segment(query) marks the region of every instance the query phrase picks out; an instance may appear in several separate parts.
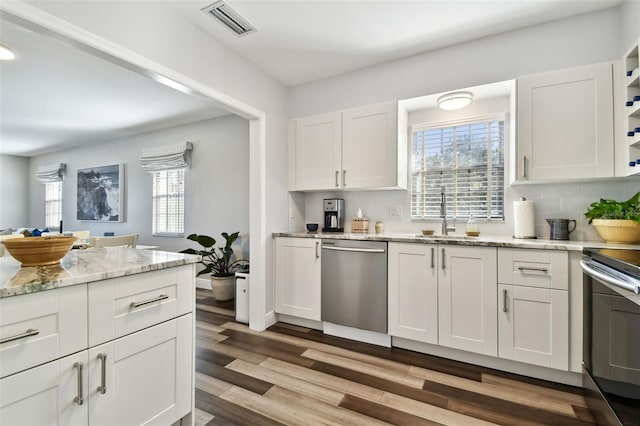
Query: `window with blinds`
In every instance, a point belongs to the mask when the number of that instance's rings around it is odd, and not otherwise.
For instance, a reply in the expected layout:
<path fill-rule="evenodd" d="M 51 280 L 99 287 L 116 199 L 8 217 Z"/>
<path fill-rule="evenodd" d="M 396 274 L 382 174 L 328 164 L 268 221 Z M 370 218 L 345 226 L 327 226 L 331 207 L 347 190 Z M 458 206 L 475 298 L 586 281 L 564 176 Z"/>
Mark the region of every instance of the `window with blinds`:
<path fill-rule="evenodd" d="M 53 182 L 45 182 L 45 227 L 55 227 L 59 226 L 62 219 L 62 181 L 57 181 Z"/>
<path fill-rule="evenodd" d="M 504 115 L 501 116 L 435 126 L 414 126 L 412 130 L 412 150 L 411 171 L 412 175 L 411 202 L 411 215 L 413 219 L 440 218 L 441 192 L 444 186 L 447 196 L 447 217 L 471 217 L 490 220 L 504 220 Z"/>
<path fill-rule="evenodd" d="M 184 236 L 184 187 L 185 169 L 172 169 L 153 172 L 153 213 L 152 234 L 158 236 Z"/>

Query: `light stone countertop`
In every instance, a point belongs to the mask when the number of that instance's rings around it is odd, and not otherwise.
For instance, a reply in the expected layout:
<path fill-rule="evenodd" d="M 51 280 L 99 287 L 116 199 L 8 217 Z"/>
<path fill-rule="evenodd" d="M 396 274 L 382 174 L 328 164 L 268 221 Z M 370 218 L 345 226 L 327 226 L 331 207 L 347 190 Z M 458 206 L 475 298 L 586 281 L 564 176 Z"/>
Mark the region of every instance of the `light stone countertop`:
<path fill-rule="evenodd" d="M 602 241 L 548 240 L 542 239 L 518 239 L 506 236 L 499 236 L 481 235 L 477 237 L 469 237 L 459 234 L 444 236 L 437 235 L 429 236 L 424 236 L 420 234 L 398 233 L 342 233 L 302 232 L 280 232 L 271 234 L 275 237 L 286 237 L 330 239 L 376 241 L 422 243 L 440 243 L 458 245 L 501 247 L 533 249 L 561 250 L 572 251 L 581 251 L 586 247 L 598 248 L 640 249 L 640 245 L 630 245 L 606 243 Z"/>
<path fill-rule="evenodd" d="M 141 250 L 122 247 L 109 247 L 80 250 L 71 250 L 61 261 L 60 265 L 29 267 L 21 268 L 19 262 L 9 256 L 0 258 L 0 298 L 30 293 L 78 284 L 152 271 L 195 263 L 199 261 L 199 256 L 171 252 L 148 250 Z"/>

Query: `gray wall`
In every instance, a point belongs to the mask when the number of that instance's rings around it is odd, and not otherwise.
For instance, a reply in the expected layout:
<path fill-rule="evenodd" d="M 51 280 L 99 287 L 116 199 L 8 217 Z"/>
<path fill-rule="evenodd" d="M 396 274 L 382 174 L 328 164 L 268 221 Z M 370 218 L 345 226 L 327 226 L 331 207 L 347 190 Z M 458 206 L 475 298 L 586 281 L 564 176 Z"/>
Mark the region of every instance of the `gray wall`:
<path fill-rule="evenodd" d="M 170 237 L 152 237 L 151 232 L 152 208 L 152 176 L 141 169 L 138 164 L 142 149 L 190 140 L 194 145 L 191 168 L 187 170 L 185 192 L 185 234 L 202 233 L 218 237 L 221 232 L 239 231 L 243 237 L 239 244 L 242 248 L 240 255 L 247 258 L 249 247 L 249 125 L 247 120 L 233 115 L 141 134 L 105 143 L 67 150 L 32 158 L 29 171 L 30 199 L 30 223 L 38 225 L 44 221 L 44 187 L 35 181 L 34 174 L 39 165 L 65 161 L 67 168 L 63 188 L 63 213 L 64 229 L 68 231 L 89 229 L 93 235 L 101 235 L 106 231 L 112 231 L 118 234 L 139 233 L 139 244 L 157 245 L 164 250 L 175 251 L 194 246 L 184 238 Z M 125 198 L 124 221 L 116 223 L 76 221 L 77 170 L 83 168 L 125 162 Z"/>
<path fill-rule="evenodd" d="M 29 204 L 29 181 L 28 177 L 29 171 L 29 158 L 10 155 L 0 155 L 0 229 L 10 228 L 15 229 L 24 226 L 29 226 L 29 216 L 28 212 Z"/>

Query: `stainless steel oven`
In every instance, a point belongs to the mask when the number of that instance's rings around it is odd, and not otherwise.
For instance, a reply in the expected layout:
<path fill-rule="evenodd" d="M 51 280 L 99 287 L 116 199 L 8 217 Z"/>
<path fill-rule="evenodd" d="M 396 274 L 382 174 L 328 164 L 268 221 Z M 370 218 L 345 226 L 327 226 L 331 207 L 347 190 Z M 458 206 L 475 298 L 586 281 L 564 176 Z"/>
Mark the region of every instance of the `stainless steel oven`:
<path fill-rule="evenodd" d="M 581 265 L 584 273 L 583 375 L 583 384 L 588 405 L 598 424 L 609 425 L 640 425 L 640 294 L 640 250 L 584 249 Z"/>

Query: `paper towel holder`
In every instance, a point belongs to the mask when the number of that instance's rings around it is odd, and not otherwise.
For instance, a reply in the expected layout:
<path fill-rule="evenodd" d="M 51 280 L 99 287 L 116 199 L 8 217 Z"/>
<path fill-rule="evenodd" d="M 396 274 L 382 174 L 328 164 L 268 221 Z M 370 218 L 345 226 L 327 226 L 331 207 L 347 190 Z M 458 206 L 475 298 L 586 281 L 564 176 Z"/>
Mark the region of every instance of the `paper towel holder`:
<path fill-rule="evenodd" d="M 537 239 L 537 236 L 534 235 L 530 236 L 519 236 L 513 235 L 512 238 L 517 239 Z M 519 201 L 527 201 L 525 197 L 521 197 Z M 514 219 L 515 221 L 515 218 Z M 515 235 L 515 232 L 514 233 Z"/>

